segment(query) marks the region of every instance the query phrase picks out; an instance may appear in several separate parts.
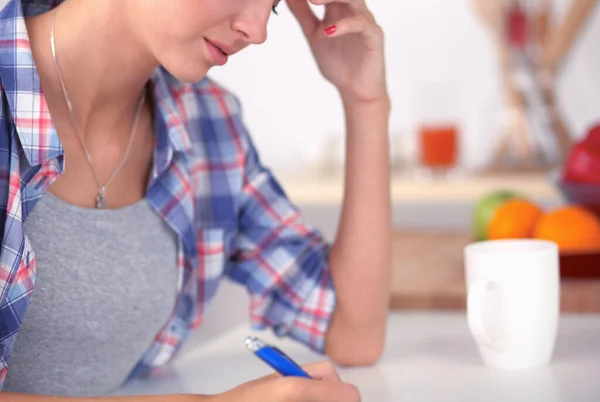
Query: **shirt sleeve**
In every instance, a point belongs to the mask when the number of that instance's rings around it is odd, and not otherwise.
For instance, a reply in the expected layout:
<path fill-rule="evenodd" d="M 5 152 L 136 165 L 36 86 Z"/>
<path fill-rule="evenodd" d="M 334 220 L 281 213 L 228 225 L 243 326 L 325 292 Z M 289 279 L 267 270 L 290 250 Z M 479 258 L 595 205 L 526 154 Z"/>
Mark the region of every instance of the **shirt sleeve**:
<path fill-rule="evenodd" d="M 289 201 L 281 187 L 269 170 L 263 166 L 249 136 L 240 120 L 233 120 L 246 154 L 237 234 L 234 249 L 227 272 L 231 279 L 246 286 L 250 294 L 250 315 L 253 328 L 258 329 L 272 328 L 277 335 L 290 337 L 305 344 L 317 352 L 323 353 L 325 336 L 335 304 L 335 294 L 328 264 L 330 247 L 319 232 L 302 221 L 299 210 Z"/>

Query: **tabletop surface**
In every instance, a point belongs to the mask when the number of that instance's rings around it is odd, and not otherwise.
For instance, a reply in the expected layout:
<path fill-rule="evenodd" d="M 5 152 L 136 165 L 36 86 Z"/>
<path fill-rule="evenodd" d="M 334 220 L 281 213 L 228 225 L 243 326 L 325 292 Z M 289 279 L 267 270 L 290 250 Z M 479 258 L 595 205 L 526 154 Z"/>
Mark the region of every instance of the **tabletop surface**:
<path fill-rule="evenodd" d="M 563 314 L 560 319 L 559 329 L 553 360 L 549 366 L 528 371 L 506 371 L 486 368 L 482 363 L 468 330 L 465 313 L 459 312 L 393 312 L 389 319 L 386 348 L 383 357 L 374 367 L 340 369 L 342 380 L 355 384 L 360 389 L 363 401 L 385 402 L 390 401 L 544 401 L 600 401 L 600 315 L 585 315 Z M 155 378 L 134 381 L 119 391 L 119 395 L 183 393 L 217 393 L 271 372 L 270 368 L 245 349 L 244 338 L 252 333 L 246 324 L 234 328 L 219 337 L 201 344 L 184 347 L 179 357 Z M 320 356 L 287 339 L 278 339 L 269 332 L 256 333 L 263 339 L 276 344 L 299 363 L 321 360 Z"/>

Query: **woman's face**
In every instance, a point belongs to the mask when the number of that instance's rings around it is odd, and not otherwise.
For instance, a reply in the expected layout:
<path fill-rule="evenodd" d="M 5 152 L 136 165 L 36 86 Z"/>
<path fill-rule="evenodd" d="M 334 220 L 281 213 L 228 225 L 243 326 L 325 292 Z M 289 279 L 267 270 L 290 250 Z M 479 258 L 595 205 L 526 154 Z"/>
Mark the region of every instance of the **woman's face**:
<path fill-rule="evenodd" d="M 129 10 L 144 43 L 150 50 L 159 63 L 178 79 L 188 82 L 195 82 L 201 80 L 212 66 L 225 64 L 229 55 L 241 50 L 249 44 L 261 44 L 267 39 L 267 23 L 273 8 L 281 0 L 135 0 L 127 3 L 135 8 Z"/>

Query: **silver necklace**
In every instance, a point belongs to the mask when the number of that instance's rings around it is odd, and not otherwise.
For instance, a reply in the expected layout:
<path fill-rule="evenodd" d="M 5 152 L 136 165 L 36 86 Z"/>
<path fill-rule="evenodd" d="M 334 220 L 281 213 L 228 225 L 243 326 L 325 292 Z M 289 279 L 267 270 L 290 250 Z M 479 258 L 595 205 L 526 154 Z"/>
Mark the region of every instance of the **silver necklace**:
<path fill-rule="evenodd" d="M 123 157 L 112 174 L 104 184 L 100 181 L 99 176 L 87 147 L 83 138 L 80 127 L 77 121 L 71 101 L 68 95 L 64 81 L 60 70 L 56 53 L 55 36 L 55 20 L 59 6 L 53 12 L 51 27 L 51 49 L 54 62 L 68 108 L 76 130 L 78 137 L 94 176 L 96 182 L 98 186 L 98 192 L 95 201 L 96 208 L 101 209 L 106 208 L 106 188 L 116 176 L 123 166 L 129 155 L 142 109 L 145 99 L 145 90 L 142 95 L 137 108 L 133 126 L 125 152 Z"/>

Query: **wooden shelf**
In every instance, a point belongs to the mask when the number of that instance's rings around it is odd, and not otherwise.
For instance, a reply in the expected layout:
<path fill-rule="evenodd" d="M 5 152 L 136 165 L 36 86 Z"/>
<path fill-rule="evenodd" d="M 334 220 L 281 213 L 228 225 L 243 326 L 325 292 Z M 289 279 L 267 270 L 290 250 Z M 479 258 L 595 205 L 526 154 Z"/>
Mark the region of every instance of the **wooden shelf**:
<path fill-rule="evenodd" d="M 451 202 L 473 202 L 488 192 L 501 188 L 512 189 L 537 200 L 555 202 L 561 199 L 560 195 L 549 180 L 543 174 L 535 173 L 525 174 L 506 174 L 484 175 L 444 180 L 416 180 L 411 177 L 393 177 L 391 185 L 391 195 L 394 203 L 413 202 L 439 203 L 444 201 Z M 321 177 L 311 174 L 302 177 L 298 176 L 281 176 L 280 180 L 287 194 L 295 203 L 304 204 L 336 204 L 341 202 L 343 194 L 343 177 L 336 175 Z"/>

